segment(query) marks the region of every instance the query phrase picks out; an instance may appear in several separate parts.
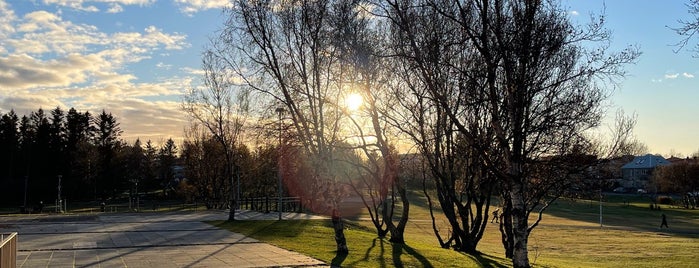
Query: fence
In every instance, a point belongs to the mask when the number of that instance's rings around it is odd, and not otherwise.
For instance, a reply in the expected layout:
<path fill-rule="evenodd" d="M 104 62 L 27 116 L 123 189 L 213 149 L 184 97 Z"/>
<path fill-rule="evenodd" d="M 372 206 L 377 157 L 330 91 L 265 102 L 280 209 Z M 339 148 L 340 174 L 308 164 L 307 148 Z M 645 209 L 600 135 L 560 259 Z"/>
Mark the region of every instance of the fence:
<path fill-rule="evenodd" d="M 244 209 L 263 212 L 267 213 L 271 211 L 278 211 L 278 197 L 250 197 L 240 200 L 239 209 Z M 282 212 L 302 212 L 302 201 L 300 197 L 282 197 Z"/>
<path fill-rule="evenodd" d="M 12 268 L 16 267 L 17 249 L 17 233 L 11 233 L 9 234 L 0 234 L 0 268 Z"/>

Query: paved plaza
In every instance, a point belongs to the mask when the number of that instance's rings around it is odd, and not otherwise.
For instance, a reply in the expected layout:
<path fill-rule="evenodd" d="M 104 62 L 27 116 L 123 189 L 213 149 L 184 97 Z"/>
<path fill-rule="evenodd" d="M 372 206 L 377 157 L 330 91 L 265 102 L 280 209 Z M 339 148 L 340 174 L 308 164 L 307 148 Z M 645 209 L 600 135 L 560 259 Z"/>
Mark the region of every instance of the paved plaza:
<path fill-rule="evenodd" d="M 16 267 L 214 267 L 328 267 L 321 261 L 301 254 L 276 247 L 242 235 L 217 228 L 203 222 L 210 220 L 226 220 L 228 215 L 226 211 L 207 211 L 201 212 L 63 215 L 46 215 L 4 216 L 0 217 L 0 233 L 18 232 L 19 244 Z M 278 215 L 274 213 L 265 214 L 246 211 L 238 212 L 236 219 L 265 219 L 276 220 Z M 289 219 L 314 218 L 306 214 L 284 213 L 284 218 Z"/>

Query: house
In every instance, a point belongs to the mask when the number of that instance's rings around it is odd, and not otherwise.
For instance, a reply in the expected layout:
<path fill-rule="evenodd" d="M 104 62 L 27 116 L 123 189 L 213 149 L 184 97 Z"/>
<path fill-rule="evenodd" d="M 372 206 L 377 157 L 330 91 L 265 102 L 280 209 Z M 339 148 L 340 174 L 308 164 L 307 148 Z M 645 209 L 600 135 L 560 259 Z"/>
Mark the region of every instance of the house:
<path fill-rule="evenodd" d="M 651 176 L 656 167 L 671 164 L 666 159 L 658 155 L 647 154 L 645 155 L 636 157 L 630 162 L 622 166 L 622 179 L 620 183 L 621 186 L 628 189 L 645 189 L 649 182 Z"/>

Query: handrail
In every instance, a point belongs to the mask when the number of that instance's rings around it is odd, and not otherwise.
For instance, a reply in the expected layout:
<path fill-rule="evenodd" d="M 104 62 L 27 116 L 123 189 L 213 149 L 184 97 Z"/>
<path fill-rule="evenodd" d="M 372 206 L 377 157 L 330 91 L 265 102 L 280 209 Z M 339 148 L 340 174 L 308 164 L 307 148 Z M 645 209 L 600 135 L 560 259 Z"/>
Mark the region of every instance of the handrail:
<path fill-rule="evenodd" d="M 239 201 L 238 206 L 239 209 L 245 209 L 257 211 L 263 211 L 267 213 L 271 211 L 279 211 L 279 209 L 277 201 L 278 197 L 276 196 L 267 196 L 263 197 L 251 197 L 243 198 Z M 302 212 L 303 203 L 301 197 L 291 197 L 282 197 L 282 203 L 281 212 Z"/>
<path fill-rule="evenodd" d="M 4 234 L 0 234 L 0 268 L 8 268 L 12 267 L 12 268 L 16 267 L 17 249 L 17 233 L 13 232 L 8 235 Z"/>

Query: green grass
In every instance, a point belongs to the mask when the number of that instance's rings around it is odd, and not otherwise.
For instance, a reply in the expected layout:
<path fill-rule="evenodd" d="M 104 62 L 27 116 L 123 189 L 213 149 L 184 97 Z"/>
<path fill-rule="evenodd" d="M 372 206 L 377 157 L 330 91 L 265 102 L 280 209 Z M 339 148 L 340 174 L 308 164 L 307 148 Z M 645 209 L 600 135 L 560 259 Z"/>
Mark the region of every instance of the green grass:
<path fill-rule="evenodd" d="M 688 210 L 663 206 L 662 211 L 649 209 L 648 198 L 633 196 L 608 196 L 603 203 L 603 228 L 599 224 L 599 202 L 592 200 L 559 200 L 547 210 L 540 225 L 534 229 L 529 239 L 529 254 L 531 263 L 538 267 L 699 267 L 699 210 Z M 347 221 L 345 234 L 351 251 L 347 256 L 336 255 L 331 223 L 327 220 L 211 222 L 213 224 L 288 249 L 306 254 L 329 263 L 346 267 L 510 267 L 510 260 L 505 259 L 497 225 L 489 224 L 478 248 L 481 254 L 474 256 L 440 248 L 434 235 L 424 197 L 414 196 L 415 201 L 411 203 L 411 218 L 406 231 L 406 245 L 393 244 L 386 239 L 378 239 L 368 221 L 360 220 L 362 214 Z M 661 212 L 667 215 L 671 229 L 659 229 Z M 438 225 L 444 226 L 444 219 L 437 218 Z M 441 232 L 445 235 L 449 231 L 442 227 Z"/>
<path fill-rule="evenodd" d="M 291 221 L 261 221 L 211 222 L 213 225 L 236 232 L 242 233 L 262 241 L 305 254 L 332 264 L 345 267 L 458 267 L 503 266 L 508 262 L 503 259 L 485 255 L 475 257 L 466 255 L 452 250 L 441 249 L 429 241 L 419 241 L 414 239 L 404 245 L 391 243 L 386 239 L 380 239 L 366 227 L 350 223 L 346 225 L 345 233 L 350 249 L 350 253 L 346 255 L 338 255 L 335 250 L 336 246 L 333 237 L 334 233 L 330 221 L 326 220 L 295 220 Z"/>

